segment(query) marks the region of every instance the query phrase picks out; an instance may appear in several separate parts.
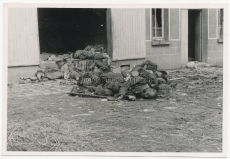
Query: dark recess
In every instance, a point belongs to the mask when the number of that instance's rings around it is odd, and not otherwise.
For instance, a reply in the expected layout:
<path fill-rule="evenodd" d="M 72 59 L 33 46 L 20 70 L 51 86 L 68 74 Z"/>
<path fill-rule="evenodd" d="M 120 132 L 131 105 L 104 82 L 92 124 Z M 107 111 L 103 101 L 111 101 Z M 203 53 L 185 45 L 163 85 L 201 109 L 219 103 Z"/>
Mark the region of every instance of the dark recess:
<path fill-rule="evenodd" d="M 196 10 L 189 10 L 188 13 L 188 57 L 191 59 L 195 59 L 195 16 Z"/>
<path fill-rule="evenodd" d="M 88 45 L 103 44 L 107 44 L 106 25 L 106 9 L 98 9 L 64 8 L 39 8 L 38 11 L 39 36 L 40 46 L 40 52 L 55 53 L 65 53 L 69 51 L 75 52 L 77 50 L 82 50 Z"/>

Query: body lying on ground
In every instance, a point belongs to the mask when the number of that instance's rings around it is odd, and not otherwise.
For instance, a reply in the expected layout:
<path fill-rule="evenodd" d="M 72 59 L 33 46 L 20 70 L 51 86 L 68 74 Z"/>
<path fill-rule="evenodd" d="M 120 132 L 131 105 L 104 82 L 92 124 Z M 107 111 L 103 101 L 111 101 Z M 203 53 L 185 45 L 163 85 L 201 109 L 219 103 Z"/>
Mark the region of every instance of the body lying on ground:
<path fill-rule="evenodd" d="M 125 70 L 120 73 L 109 72 L 103 73 L 98 73 L 90 72 L 83 75 L 79 83 L 83 87 L 87 88 L 91 92 L 95 92 L 93 93 L 97 95 L 112 96 L 119 99 L 127 98 L 129 99 L 140 98 L 153 99 L 157 97 L 157 92 L 163 83 L 167 85 L 168 79 L 164 76 L 168 74 L 164 71 L 157 71 L 157 65 L 149 60 L 147 60 L 142 63 L 138 65 L 136 65 L 131 71 Z M 91 79 L 89 81 L 85 79 Z"/>

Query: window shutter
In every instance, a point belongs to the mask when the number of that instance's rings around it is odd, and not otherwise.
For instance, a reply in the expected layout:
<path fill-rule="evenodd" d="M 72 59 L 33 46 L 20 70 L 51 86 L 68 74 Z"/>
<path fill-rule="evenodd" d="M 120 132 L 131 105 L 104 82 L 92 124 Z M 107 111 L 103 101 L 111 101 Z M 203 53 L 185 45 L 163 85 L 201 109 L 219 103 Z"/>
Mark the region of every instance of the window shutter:
<path fill-rule="evenodd" d="M 168 15 L 169 13 L 168 9 L 164 9 L 164 39 L 165 41 L 169 41 L 169 19 Z"/>

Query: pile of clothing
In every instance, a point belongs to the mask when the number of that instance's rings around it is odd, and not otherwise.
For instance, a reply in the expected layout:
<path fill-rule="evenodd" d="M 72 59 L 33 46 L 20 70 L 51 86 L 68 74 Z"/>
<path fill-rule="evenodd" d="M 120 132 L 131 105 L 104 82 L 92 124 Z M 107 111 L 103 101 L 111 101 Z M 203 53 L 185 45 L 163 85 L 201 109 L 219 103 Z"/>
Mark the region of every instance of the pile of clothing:
<path fill-rule="evenodd" d="M 71 93 L 81 93 L 85 94 L 89 93 L 101 96 L 106 96 L 110 97 L 109 99 L 113 98 L 114 100 L 119 99 L 117 100 L 123 99 L 136 100 L 136 98 L 140 98 L 153 99 L 157 97 L 157 94 L 169 93 L 171 87 L 168 80 L 166 71 L 161 71 L 157 70 L 157 65 L 149 60 L 147 60 L 136 66 L 130 70 L 124 70 L 120 73 L 115 73 L 108 70 L 104 70 L 96 71 L 93 69 L 89 72 L 84 73 L 79 79 L 78 86 L 74 86 Z"/>

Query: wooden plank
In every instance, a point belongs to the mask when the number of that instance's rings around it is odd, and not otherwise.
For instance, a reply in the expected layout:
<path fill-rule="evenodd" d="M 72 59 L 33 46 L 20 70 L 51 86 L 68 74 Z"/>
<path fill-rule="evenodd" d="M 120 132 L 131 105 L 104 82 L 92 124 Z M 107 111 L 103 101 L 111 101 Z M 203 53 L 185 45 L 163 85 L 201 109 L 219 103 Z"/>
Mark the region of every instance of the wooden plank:
<path fill-rule="evenodd" d="M 69 93 L 65 93 L 71 95 L 72 96 L 76 96 L 77 95 L 82 97 L 86 97 L 99 98 L 108 98 L 108 96 L 102 96 L 90 94 L 79 93 L 75 93 L 71 92 Z"/>
<path fill-rule="evenodd" d="M 112 48 L 113 52 L 113 56 L 112 60 L 120 60 L 138 58 L 145 58 L 146 56 L 145 34 L 145 9 L 135 9 L 127 8 L 129 9 L 119 8 L 112 8 L 111 10 L 112 24 L 112 38 L 113 44 Z"/>
<path fill-rule="evenodd" d="M 8 23 L 9 28 L 8 33 L 8 66 L 20 66 L 35 65 L 39 65 L 39 59 L 40 53 L 39 49 L 38 30 L 37 9 L 38 8 L 9 8 L 8 11 L 9 16 L 8 17 L 9 22 Z"/>

